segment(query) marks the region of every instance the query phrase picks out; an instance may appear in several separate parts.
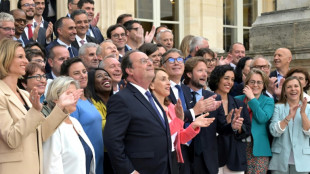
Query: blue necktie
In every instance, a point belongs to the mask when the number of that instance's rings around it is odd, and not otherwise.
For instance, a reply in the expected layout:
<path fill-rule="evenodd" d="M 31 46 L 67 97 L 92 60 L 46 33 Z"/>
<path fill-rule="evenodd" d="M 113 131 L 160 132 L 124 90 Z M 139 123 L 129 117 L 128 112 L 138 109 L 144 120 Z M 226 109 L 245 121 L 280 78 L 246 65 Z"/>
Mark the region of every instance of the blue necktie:
<path fill-rule="evenodd" d="M 165 120 L 164 119 L 161 115 L 156 106 L 152 96 L 150 92 L 149 91 L 145 91 L 147 92 L 144 94 L 146 94 L 148 98 L 150 103 L 156 112 L 158 116 L 162 122 L 165 128 L 166 128 Z"/>
<path fill-rule="evenodd" d="M 182 103 L 182 106 L 184 111 L 188 109 L 187 108 L 186 105 L 183 91 L 180 85 L 175 85 L 175 86 L 178 90 L 179 97 Z"/>
<path fill-rule="evenodd" d="M 73 58 L 74 56 L 74 55 L 72 51 L 71 47 L 68 47 L 69 55 L 70 53 L 70 58 Z"/>

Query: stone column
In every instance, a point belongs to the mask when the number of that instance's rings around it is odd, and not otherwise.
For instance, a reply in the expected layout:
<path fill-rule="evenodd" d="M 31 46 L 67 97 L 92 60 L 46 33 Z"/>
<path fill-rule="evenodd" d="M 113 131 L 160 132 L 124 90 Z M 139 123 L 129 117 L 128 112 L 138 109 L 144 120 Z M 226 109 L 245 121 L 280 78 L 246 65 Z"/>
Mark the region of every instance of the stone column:
<path fill-rule="evenodd" d="M 250 31 L 250 55 L 255 56 L 253 55 L 261 54 L 272 60 L 274 52 L 277 48 L 284 47 L 289 48 L 292 52 L 293 56 L 293 60 L 291 64 L 291 68 L 297 65 L 301 65 L 310 69 L 310 46 L 309 48 L 310 42 L 310 0 L 294 0 L 294 2 L 290 0 L 277 0 L 277 11 L 272 12 L 264 13 L 259 17 L 257 18 Z"/>

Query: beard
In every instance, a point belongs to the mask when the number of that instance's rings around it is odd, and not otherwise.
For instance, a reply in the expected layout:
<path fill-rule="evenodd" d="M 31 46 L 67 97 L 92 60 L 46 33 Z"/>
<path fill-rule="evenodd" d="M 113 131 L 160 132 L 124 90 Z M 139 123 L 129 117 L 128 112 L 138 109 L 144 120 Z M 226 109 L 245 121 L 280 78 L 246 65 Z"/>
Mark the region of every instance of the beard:
<path fill-rule="evenodd" d="M 191 85 L 192 85 L 197 88 L 200 89 L 204 87 L 204 85 L 200 84 L 198 80 L 192 79 L 190 81 Z"/>

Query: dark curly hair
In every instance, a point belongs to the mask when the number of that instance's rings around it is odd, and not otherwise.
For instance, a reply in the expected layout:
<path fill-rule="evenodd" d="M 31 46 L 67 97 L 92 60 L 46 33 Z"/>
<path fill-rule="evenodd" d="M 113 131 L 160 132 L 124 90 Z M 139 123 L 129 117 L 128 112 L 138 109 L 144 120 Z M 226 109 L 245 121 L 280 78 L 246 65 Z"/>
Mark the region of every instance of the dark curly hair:
<path fill-rule="evenodd" d="M 248 60 L 253 60 L 253 58 L 251 57 L 244 57 L 240 59 L 236 67 L 235 72 L 235 82 L 240 83 L 242 83 L 242 70 L 244 69 L 245 65 Z"/>
<path fill-rule="evenodd" d="M 229 65 L 222 65 L 220 66 L 216 66 L 214 70 L 212 72 L 208 81 L 209 86 L 212 91 L 214 91 L 218 89 L 218 87 L 220 80 L 225 74 L 227 71 L 231 71 L 234 72 L 234 69 Z"/>

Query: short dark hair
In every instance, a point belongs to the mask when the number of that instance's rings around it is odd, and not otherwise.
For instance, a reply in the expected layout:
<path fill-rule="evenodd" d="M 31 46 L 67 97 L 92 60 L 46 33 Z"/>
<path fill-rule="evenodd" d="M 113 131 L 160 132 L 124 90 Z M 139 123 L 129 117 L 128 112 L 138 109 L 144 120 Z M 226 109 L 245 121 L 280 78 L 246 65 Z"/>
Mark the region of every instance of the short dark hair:
<path fill-rule="evenodd" d="M 89 3 L 94 5 L 94 1 L 92 0 L 79 0 L 79 1 L 77 5 L 78 8 L 81 9 L 85 3 Z"/>
<path fill-rule="evenodd" d="M 85 14 L 87 16 L 88 16 L 87 12 L 85 10 L 81 9 L 78 9 L 72 12 L 70 17 L 71 17 L 72 20 L 74 20 L 74 17 L 78 15 Z"/>
<path fill-rule="evenodd" d="M 117 19 L 116 24 L 121 24 L 124 18 L 128 17 L 132 17 L 132 15 L 130 14 L 123 14 L 119 15 Z"/>
<path fill-rule="evenodd" d="M 51 47 L 49 53 L 48 58 L 50 59 L 54 59 L 55 56 L 54 49 L 56 49 L 56 47 L 61 47 L 66 48 L 66 46 L 62 45 L 55 45 Z"/>
<path fill-rule="evenodd" d="M 31 49 L 31 47 L 35 46 L 39 47 L 41 51 L 44 55 L 45 58 L 46 54 L 46 50 L 45 49 L 40 43 L 36 42 L 29 42 L 26 46 L 25 44 L 25 48 L 24 48 L 26 52 L 28 49 Z"/>
<path fill-rule="evenodd" d="M 126 52 L 126 53 L 122 59 L 121 66 L 121 67 L 123 74 L 123 79 L 125 79 L 129 76 L 128 75 L 126 71 L 126 68 L 132 68 L 132 64 L 133 64 L 131 60 L 130 61 L 130 56 L 131 54 L 137 52 L 141 52 L 138 50 L 133 50 Z"/>
<path fill-rule="evenodd" d="M 143 52 L 148 56 L 152 54 L 156 51 L 158 50 L 158 48 L 156 44 L 150 43 L 145 43 L 139 47 L 138 50 L 142 52 Z"/>
<path fill-rule="evenodd" d="M 201 48 L 196 52 L 195 56 L 201 56 L 202 57 L 206 54 L 208 54 L 212 56 L 213 59 L 215 56 L 214 52 L 210 49 L 208 48 Z"/>
<path fill-rule="evenodd" d="M 228 71 L 232 71 L 234 74 L 234 68 L 229 65 L 222 65 L 220 66 L 216 66 L 213 71 L 212 71 L 208 81 L 208 84 L 211 90 L 214 91 L 218 89 L 218 86 L 221 79 L 225 74 Z"/>
<path fill-rule="evenodd" d="M 137 20 L 130 20 L 126 22 L 122 25 L 127 29 L 125 30 L 129 30 L 132 29 L 133 24 L 137 23 L 141 25 L 141 23 Z"/>
<path fill-rule="evenodd" d="M 300 67 L 297 67 L 290 69 L 286 75 L 286 78 L 291 76 L 295 73 L 301 73 L 305 75 L 305 79 L 307 82 L 306 86 L 302 89 L 305 91 L 307 91 L 309 89 L 310 85 L 309 75 L 308 71 L 304 68 Z"/>
<path fill-rule="evenodd" d="M 61 68 L 60 75 L 67 76 L 69 76 L 69 68 L 70 68 L 72 64 L 79 62 L 81 62 L 84 66 L 84 64 L 81 58 L 77 57 L 72 58 L 68 59 L 62 63 Z"/>
<path fill-rule="evenodd" d="M 242 58 L 241 58 L 237 64 L 237 65 L 235 69 L 235 82 L 240 83 L 242 83 L 242 70 L 244 69 L 245 65 L 248 60 L 253 60 L 253 58 L 251 57 L 244 57 Z"/>
<path fill-rule="evenodd" d="M 58 37 L 58 33 L 57 29 L 60 28 L 62 28 L 63 24 L 63 20 L 66 19 L 72 19 L 68 17 L 62 17 L 60 18 L 56 21 L 54 26 L 55 30 L 55 34 L 57 38 Z"/>
<path fill-rule="evenodd" d="M 111 39 L 111 35 L 112 31 L 113 31 L 117 28 L 119 27 L 123 28 L 126 33 L 126 29 L 123 25 L 117 24 L 113 25 L 111 25 L 107 30 L 107 38 Z"/>
<path fill-rule="evenodd" d="M 191 73 L 195 67 L 196 67 L 199 62 L 202 62 L 206 64 L 207 67 L 207 62 L 205 58 L 201 57 L 192 57 L 185 62 L 184 75 L 183 74 L 184 78 L 184 84 L 187 84 L 185 85 L 189 84 L 191 78 L 187 76 L 187 73 L 191 72 L 189 73 Z"/>
<path fill-rule="evenodd" d="M 17 8 L 20 9 L 21 9 L 21 1 L 23 0 L 18 0 L 17 4 Z"/>
<path fill-rule="evenodd" d="M 28 60 L 30 63 L 33 57 L 41 56 L 43 59 L 45 63 L 45 58 L 43 54 L 40 50 L 34 49 L 28 49 L 26 50 L 25 51 L 27 60 Z"/>

